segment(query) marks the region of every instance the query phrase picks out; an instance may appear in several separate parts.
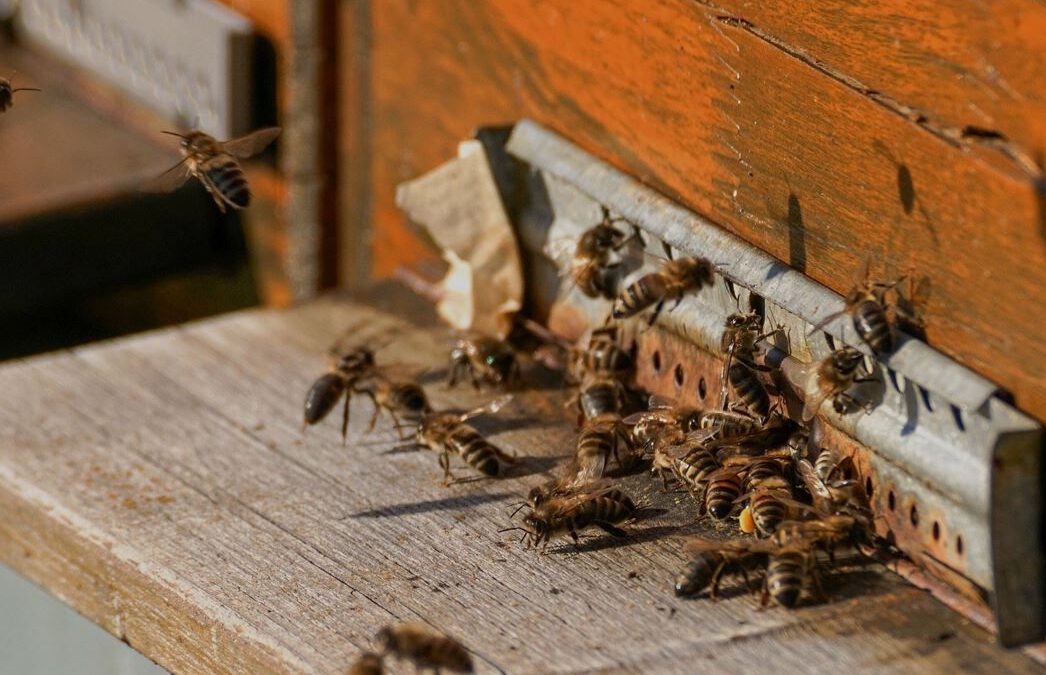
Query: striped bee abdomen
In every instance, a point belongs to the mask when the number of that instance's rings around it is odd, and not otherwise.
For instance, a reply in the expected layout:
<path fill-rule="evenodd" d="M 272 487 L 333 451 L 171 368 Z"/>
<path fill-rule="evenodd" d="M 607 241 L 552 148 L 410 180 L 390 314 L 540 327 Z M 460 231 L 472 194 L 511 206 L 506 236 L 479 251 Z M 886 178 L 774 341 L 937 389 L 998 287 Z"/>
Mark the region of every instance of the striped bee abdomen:
<path fill-rule="evenodd" d="M 893 338 L 888 319 L 884 307 L 878 301 L 871 299 L 865 299 L 853 308 L 852 318 L 855 331 L 875 353 L 888 353 L 893 351 Z"/>
<path fill-rule="evenodd" d="M 728 372 L 728 379 L 736 394 L 750 412 L 764 418 L 769 415 L 770 401 L 768 393 L 756 374 L 752 369 L 743 363 L 735 360 L 731 365 Z"/>
<path fill-rule="evenodd" d="M 251 195 L 247 181 L 243 171 L 238 162 L 230 157 L 219 157 L 209 163 L 206 169 L 207 177 L 226 202 L 237 208 L 245 208 L 250 204 Z"/>
<path fill-rule="evenodd" d="M 612 314 L 614 318 L 618 319 L 631 317 L 657 302 L 665 292 L 663 280 L 659 273 L 652 273 L 643 276 L 639 279 L 625 288 L 618 297 L 613 307 Z"/>
<path fill-rule="evenodd" d="M 767 591 L 774 600 L 780 605 L 787 608 L 793 608 L 798 604 L 805 576 L 807 562 L 806 554 L 800 551 L 783 551 L 771 556 L 767 568 L 766 579 Z"/>
<path fill-rule="evenodd" d="M 481 473 L 488 476 L 496 476 L 500 473 L 499 451 L 477 431 L 470 426 L 462 424 L 455 428 L 447 440 L 447 445 L 458 453 L 464 461 Z"/>

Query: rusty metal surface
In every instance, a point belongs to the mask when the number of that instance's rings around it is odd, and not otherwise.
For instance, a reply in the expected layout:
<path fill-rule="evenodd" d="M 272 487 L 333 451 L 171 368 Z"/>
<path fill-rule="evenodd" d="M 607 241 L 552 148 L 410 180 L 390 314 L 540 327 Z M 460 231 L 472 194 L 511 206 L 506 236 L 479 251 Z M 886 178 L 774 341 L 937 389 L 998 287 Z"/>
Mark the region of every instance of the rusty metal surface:
<path fill-rule="evenodd" d="M 853 393 L 874 404 L 871 414 L 822 412 L 826 442 L 855 457 L 862 479 L 870 488 L 879 531 L 918 564 L 921 570 L 956 590 L 971 607 L 992 607 L 1001 642 L 1012 645 L 1040 639 L 1043 632 L 1043 553 L 1037 533 L 1042 529 L 1041 427 L 999 399 L 995 385 L 913 338 L 903 337 L 893 355 L 874 359 L 864 344 L 853 344 L 867 354 L 866 365 L 879 382 L 857 387 Z M 717 392 L 723 364 L 719 348 L 723 322 L 730 313 L 748 307 L 751 295 L 764 304 L 767 321 L 783 328 L 787 339 L 764 345 L 781 367 L 783 388 L 803 391 L 804 364 L 824 357 L 847 338 L 858 343 L 845 315 L 817 332 L 810 329 L 822 317 L 842 308 L 842 298 L 695 214 L 684 209 L 533 122 L 518 123 L 507 146 L 510 153 L 529 164 L 528 185 L 541 196 L 542 218 L 518 218 L 524 248 L 563 269 L 567 261 L 548 254 L 550 242 L 573 238 L 599 221 L 601 204 L 643 230 L 644 243 L 626 251 L 624 283 L 656 269 L 666 258 L 700 254 L 718 265 L 715 284 L 663 314 L 656 327 L 646 331 L 644 319 L 624 324 L 638 335 L 639 384 L 652 391 L 696 404 L 709 404 L 694 393 L 693 383 L 704 380 L 707 392 Z M 549 327 L 569 337 L 607 320 L 609 301 L 588 299 L 566 282 L 541 291 L 551 303 Z M 676 365 L 681 369 L 683 384 L 676 384 Z"/>

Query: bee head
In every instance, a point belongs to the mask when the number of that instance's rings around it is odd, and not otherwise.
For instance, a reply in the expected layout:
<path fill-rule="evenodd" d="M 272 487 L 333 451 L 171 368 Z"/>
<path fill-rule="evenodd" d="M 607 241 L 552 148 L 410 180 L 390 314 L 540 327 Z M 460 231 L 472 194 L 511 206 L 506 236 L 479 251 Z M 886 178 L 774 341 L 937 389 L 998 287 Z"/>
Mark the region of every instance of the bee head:
<path fill-rule="evenodd" d="M 379 630 L 374 639 L 383 653 L 387 653 L 395 647 L 396 643 L 395 635 L 392 629 L 386 626 Z"/>
<path fill-rule="evenodd" d="M 395 393 L 396 407 L 406 412 L 420 414 L 429 412 L 431 408 L 424 390 L 418 385 L 411 383 L 407 383 L 399 386 Z"/>
<path fill-rule="evenodd" d="M 849 374 L 855 371 L 862 362 L 864 355 L 857 349 L 851 346 L 847 346 L 833 352 L 831 357 L 834 368 L 841 374 Z"/>
<path fill-rule="evenodd" d="M 507 378 L 510 373 L 515 362 L 515 355 L 511 352 L 506 350 L 488 354 L 484 358 L 485 365 L 497 373 L 501 379 Z"/>

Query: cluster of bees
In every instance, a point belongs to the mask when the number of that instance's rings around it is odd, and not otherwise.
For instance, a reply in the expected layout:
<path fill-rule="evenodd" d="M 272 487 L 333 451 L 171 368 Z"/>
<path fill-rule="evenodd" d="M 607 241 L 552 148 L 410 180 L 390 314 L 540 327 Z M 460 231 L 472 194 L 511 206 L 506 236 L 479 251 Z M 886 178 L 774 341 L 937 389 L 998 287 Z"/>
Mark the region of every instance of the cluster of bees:
<path fill-rule="evenodd" d="M 197 178 L 212 197 L 219 210 L 224 214 L 228 208 L 239 210 L 247 208 L 251 200 L 251 191 L 240 161 L 260 153 L 278 137 L 281 131 L 280 127 L 270 127 L 257 130 L 241 137 L 226 141 L 219 141 L 203 131 L 195 130 L 184 134 L 168 131 L 162 132 L 180 139 L 179 148 L 183 158 L 161 175 L 142 186 L 142 191 L 164 193 L 176 190 L 191 178 Z M 40 92 L 38 88 L 28 87 L 15 88 L 9 78 L 0 77 L 0 114 L 13 107 L 15 93 L 25 91 Z"/>
<path fill-rule="evenodd" d="M 641 395 L 631 387 L 635 373 L 634 352 L 623 347 L 618 321 L 649 312 L 652 325 L 666 306 L 712 285 L 715 268 L 708 260 L 692 257 L 665 261 L 658 269 L 626 285 L 616 275 L 618 252 L 641 233 L 621 233 L 605 211 L 602 221 L 579 237 L 567 275 L 584 294 L 611 301 L 607 323 L 576 344 L 557 344 L 566 383 L 574 389 L 567 405 L 576 409 L 579 427 L 571 458 L 557 476 L 532 489 L 511 517 L 526 510 L 517 523 L 500 532 L 520 532 L 520 544 L 544 551 L 552 540 L 568 537 L 577 547 L 582 532 L 593 528 L 620 538 L 641 510 L 615 477 L 647 467 L 660 477 L 665 491 L 674 483 L 693 498 L 700 519 L 718 523 L 718 537 L 691 537 L 683 547 L 689 559 L 674 585 L 677 596 L 716 595 L 723 577 L 732 573 L 745 578 L 762 569 L 762 602 L 795 608 L 808 583 L 819 589 L 818 551 L 833 561 L 836 548 L 844 545 L 868 553 L 881 551 L 884 543 L 875 539 L 872 510 L 852 460 L 820 447 L 817 414 L 828 401 L 839 414 L 869 407 L 850 392 L 852 386 L 870 378 L 860 377 L 865 356 L 853 346 L 842 346 L 806 368 L 805 386 L 795 393 L 803 402 L 799 423 L 782 413 L 770 367 L 758 364 L 762 341 L 779 331 L 764 331 L 764 318 L 759 311 L 737 312 L 725 319 L 721 348 L 725 358 L 718 407 L 698 410 L 655 395 L 648 398 L 645 409 L 635 410 Z M 388 377 L 365 346 L 340 355 L 331 371 L 315 381 L 305 399 L 305 424 L 316 424 L 343 399 L 342 438 L 348 426 L 350 401 L 354 394 L 369 397 L 374 406 L 371 429 L 382 410 L 391 416 L 399 433 L 412 428 L 415 444 L 438 454 L 446 485 L 454 480 L 450 461 L 456 457 L 484 477 L 502 477 L 517 458 L 499 449 L 468 422 L 474 416 L 496 412 L 510 397 L 502 395 L 481 408 L 462 413 L 434 411 L 421 385 Z M 509 343 L 490 337 L 473 335 L 461 338 L 449 354 L 449 386 L 467 380 L 477 387 L 510 388 L 520 383 L 520 357 Z M 867 271 L 845 301 L 856 334 L 878 355 L 894 349 L 895 325 L 901 317 L 887 297 L 898 285 L 868 282 Z M 735 525 L 740 532 L 724 537 L 723 529 Z"/>

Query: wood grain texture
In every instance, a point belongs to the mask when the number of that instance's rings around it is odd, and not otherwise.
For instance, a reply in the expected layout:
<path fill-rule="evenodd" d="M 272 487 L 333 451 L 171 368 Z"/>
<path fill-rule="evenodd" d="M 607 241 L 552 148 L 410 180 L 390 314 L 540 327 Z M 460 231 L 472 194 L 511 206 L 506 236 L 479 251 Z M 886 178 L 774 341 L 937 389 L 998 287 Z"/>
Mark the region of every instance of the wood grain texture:
<path fill-rule="evenodd" d="M 1007 0 L 988 4 L 957 0 L 942 2 L 917 1 L 855 2 L 849 0 L 754 2 L 747 0 L 714 0 L 700 3 L 721 15 L 743 19 L 758 31 L 888 106 L 895 106 L 930 129 L 957 140 L 977 141 L 970 129 L 999 133 L 1027 158 L 1041 160 L 1046 144 L 1046 52 L 1041 43 L 1046 31 L 1046 6 L 1036 0 Z"/>
<path fill-rule="evenodd" d="M 0 367 L 0 390 L 8 393 L 0 409 L 0 558 L 160 664 L 177 672 L 342 672 L 382 624 L 395 620 L 421 620 L 465 640 L 482 672 L 781 672 L 781 668 L 889 672 L 1038 672 L 1030 659 L 992 646 L 988 636 L 878 566 L 844 565 L 827 580 L 833 601 L 793 611 L 759 609 L 754 599 L 734 588 L 719 602 L 676 600 L 668 591 L 681 560 L 676 526 L 692 522 L 693 514 L 674 506 L 675 496 L 652 492 L 648 475 L 625 479 L 633 494 L 668 510 L 635 523 L 624 545 L 594 536 L 577 555 L 568 547 L 543 556 L 520 549 L 494 531 L 506 525 L 509 507 L 564 455 L 573 433 L 563 421 L 562 392 L 523 392 L 509 409 L 481 425 L 504 448 L 525 457 L 518 478 L 441 487 L 436 459 L 431 453 L 391 452 L 398 443 L 384 420 L 375 434 L 364 435 L 370 406 L 355 405 L 349 448 L 342 447 L 332 420 L 301 434 L 301 394 L 324 367 L 323 353 L 336 339 L 399 336 L 381 357 L 426 368 L 441 363 L 447 343 L 444 330 L 420 329 L 374 308 L 324 299 L 300 309 L 255 311 Z M 474 406 L 485 396 L 428 387 L 436 405 Z M 389 295 L 388 305 L 422 316 L 411 304 Z"/>
<path fill-rule="evenodd" d="M 528 115 L 838 291 L 847 291 L 863 258 L 871 257 L 875 276 L 886 279 L 910 271 L 930 277 L 932 292 L 927 313 L 929 342 L 1014 393 L 1018 407 L 1046 417 L 1046 348 L 1037 336 L 1046 319 L 1041 289 L 1046 275 L 1042 195 L 1025 170 L 997 149 L 947 140 L 863 92 L 786 51 L 749 26 L 719 19 L 717 11 L 689 2 L 525 2 L 498 0 L 479 4 L 448 0 L 392 0 L 373 5 L 369 78 L 372 96 L 369 179 L 373 201 L 373 264 L 377 275 L 390 275 L 397 265 L 433 258 L 393 204 L 394 185 L 429 170 L 453 155 L 456 142 L 480 124 L 505 124 Z M 1034 62 L 1042 55 L 1040 47 L 1024 60 Z"/>

